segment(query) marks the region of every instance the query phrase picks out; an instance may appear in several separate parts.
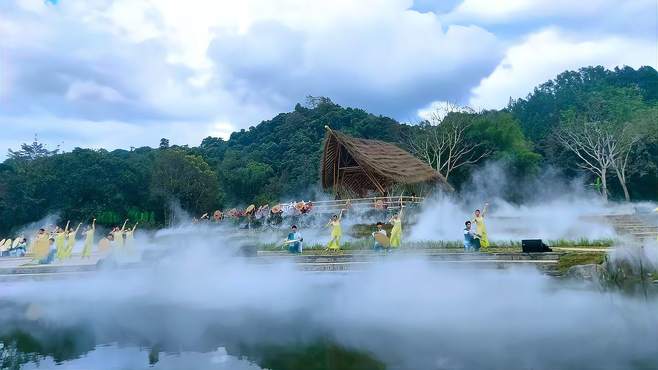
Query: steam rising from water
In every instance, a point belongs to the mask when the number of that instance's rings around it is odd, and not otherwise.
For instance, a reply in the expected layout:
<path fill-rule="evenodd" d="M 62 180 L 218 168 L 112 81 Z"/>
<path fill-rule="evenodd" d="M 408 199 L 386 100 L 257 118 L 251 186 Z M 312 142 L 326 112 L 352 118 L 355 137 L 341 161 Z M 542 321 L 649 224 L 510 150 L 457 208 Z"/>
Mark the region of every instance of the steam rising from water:
<path fill-rule="evenodd" d="M 158 232 L 154 240 L 140 235 L 137 240 L 141 249 L 163 252 L 166 257 L 154 265 L 79 276 L 68 280 L 3 283 L 0 293 L 0 335 L 18 326 L 35 333 L 37 328 L 56 328 L 84 327 L 91 332 L 95 343 L 113 345 L 92 350 L 86 357 L 64 364 L 62 368 L 108 369 L 141 368 L 146 355 L 130 346 L 160 347 L 164 350 L 182 352 L 179 356 L 163 355 L 155 368 L 250 369 L 257 367 L 233 349 L 242 345 L 272 344 L 298 346 L 328 340 L 345 347 L 370 353 L 393 369 L 617 369 L 655 367 L 658 349 L 658 298 L 638 298 L 600 290 L 594 285 L 554 280 L 529 267 L 495 271 L 472 267 L 452 268 L 416 257 L 388 256 L 385 261 L 350 274 L 301 272 L 288 258 L 271 263 L 234 256 L 240 241 L 229 236 L 230 226 L 184 225 Z M 590 220 L 588 216 L 631 211 L 623 206 L 603 205 L 594 195 L 577 191 L 568 184 L 556 185 L 554 193 L 538 189 L 537 197 L 528 196 L 521 207 L 506 201 L 504 181 L 491 169 L 480 178 L 476 176 L 470 189 L 455 197 L 439 197 L 426 203 L 416 225 L 405 236 L 410 239 L 461 240 L 463 223 L 485 201 L 492 203 L 487 223 L 491 240 L 583 238 L 597 239 L 615 236 L 613 230 L 606 224 Z M 306 240 L 324 242 L 329 231 L 302 229 Z M 253 235 L 266 242 L 283 239 L 277 230 Z M 351 214 L 344 224 L 371 221 L 364 215 Z M 645 254 L 655 261 L 655 252 Z M 208 351 L 208 356 L 199 355 L 197 351 Z"/>
<path fill-rule="evenodd" d="M 536 369 L 574 368 L 619 369 L 653 362 L 658 354 L 658 299 L 645 300 L 602 292 L 582 284 L 557 282 L 532 269 L 488 270 L 473 268 L 448 268 L 422 259 L 394 256 L 363 271 L 346 274 L 316 274 L 301 272 L 289 261 L 267 264 L 231 256 L 233 247 L 198 229 L 198 234 L 178 234 L 157 246 L 171 251 L 166 259 L 154 266 L 140 269 L 111 271 L 68 280 L 4 283 L 1 300 L 15 307 L 0 317 L 0 327 L 9 328 L 21 322 L 59 328 L 83 325 L 90 327 L 99 343 L 120 343 L 158 344 L 185 352 L 201 348 L 207 351 L 237 343 L 268 343 L 298 345 L 328 339 L 346 347 L 369 352 L 392 368 L 411 369 L 531 368 Z M 84 368 L 108 368 L 101 360 L 102 354 L 89 355 Z M 117 369 L 129 366 L 133 354 L 119 355 Z M 202 363 L 197 367 L 212 369 L 225 367 Z M 250 368 L 251 363 L 236 363 L 234 368 Z"/>
<path fill-rule="evenodd" d="M 628 212 L 629 206 L 620 206 L 606 205 L 594 198 L 583 198 L 567 195 L 558 198 L 547 199 L 541 204 L 514 205 L 502 199 L 493 198 L 485 218 L 490 240 L 497 241 L 505 241 L 525 239 L 539 239 L 550 240 L 567 239 L 571 240 L 586 239 L 592 240 L 613 238 L 617 236 L 612 226 L 603 219 L 602 215 Z M 418 219 L 418 223 L 411 229 L 410 240 L 461 240 L 465 220 L 472 220 L 474 209 L 483 209 L 483 204 L 470 207 L 466 201 L 444 196 L 426 202 Z"/>
<path fill-rule="evenodd" d="M 602 215 L 623 214 L 633 213 L 636 204 L 604 203 L 599 194 L 588 188 L 582 179 L 567 182 L 555 172 L 549 170 L 535 177 L 515 182 L 509 181 L 519 176 L 508 176 L 504 164 L 498 162 L 488 164 L 475 173 L 459 194 L 453 195 L 440 195 L 424 203 L 423 212 L 418 218 L 418 222 L 413 228 L 410 236 L 412 240 L 461 240 L 464 222 L 473 218 L 473 212 L 477 209 L 483 209 L 485 201 L 490 203 L 486 223 L 490 240 L 499 241 L 530 239 L 557 240 L 562 239 L 607 239 L 616 237 L 613 227 L 603 219 Z"/>

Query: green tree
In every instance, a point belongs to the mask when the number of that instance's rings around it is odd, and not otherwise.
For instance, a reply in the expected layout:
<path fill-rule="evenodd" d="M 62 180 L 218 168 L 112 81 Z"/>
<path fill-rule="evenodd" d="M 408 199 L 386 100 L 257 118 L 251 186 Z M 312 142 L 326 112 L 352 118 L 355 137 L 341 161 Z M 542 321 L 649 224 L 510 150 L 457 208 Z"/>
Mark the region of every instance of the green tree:
<path fill-rule="evenodd" d="M 226 190 L 234 204 L 259 202 L 260 203 L 268 202 L 276 199 L 271 195 L 271 185 L 274 174 L 274 170 L 268 164 L 252 160 L 245 161 L 239 158 L 236 153 L 229 153 L 222 167 L 222 177 Z"/>
<path fill-rule="evenodd" d="M 217 175 L 203 159 L 199 156 L 187 154 L 183 150 L 170 149 L 158 152 L 154 162 L 151 177 L 151 192 L 154 197 L 166 203 L 173 201 L 178 201 L 184 210 L 197 214 L 216 208 L 220 205 L 221 197 Z"/>
<path fill-rule="evenodd" d="M 39 141 L 36 135 L 33 141 L 31 144 L 23 143 L 20 150 L 15 151 L 11 149 L 8 150 L 8 157 L 13 160 L 20 161 L 25 161 L 34 160 L 40 158 L 51 156 L 58 153 L 59 149 L 52 150 L 48 150 L 45 144 Z"/>

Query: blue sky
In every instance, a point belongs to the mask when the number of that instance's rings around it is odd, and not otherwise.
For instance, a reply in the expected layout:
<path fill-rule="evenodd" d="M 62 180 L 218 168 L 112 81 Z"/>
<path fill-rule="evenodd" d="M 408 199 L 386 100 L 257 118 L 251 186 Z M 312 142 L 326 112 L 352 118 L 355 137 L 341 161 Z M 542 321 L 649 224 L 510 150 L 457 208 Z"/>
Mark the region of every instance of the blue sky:
<path fill-rule="evenodd" d="M 563 0 L 452 0 L 446 1 L 412 0 L 279 0 L 8 0 L 0 2 L 0 123 L 0 154 L 38 136 L 50 146 L 124 148 L 157 144 L 162 136 L 174 143 L 196 145 L 207 135 L 227 137 L 232 131 L 246 128 L 290 109 L 307 95 L 324 95 L 343 105 L 357 107 L 413 123 L 446 101 L 482 108 L 501 108 L 512 97 L 524 97 L 535 86 L 562 71 L 588 65 L 654 67 L 658 64 L 657 5 L 656 0 L 592 0 L 576 2 Z"/>

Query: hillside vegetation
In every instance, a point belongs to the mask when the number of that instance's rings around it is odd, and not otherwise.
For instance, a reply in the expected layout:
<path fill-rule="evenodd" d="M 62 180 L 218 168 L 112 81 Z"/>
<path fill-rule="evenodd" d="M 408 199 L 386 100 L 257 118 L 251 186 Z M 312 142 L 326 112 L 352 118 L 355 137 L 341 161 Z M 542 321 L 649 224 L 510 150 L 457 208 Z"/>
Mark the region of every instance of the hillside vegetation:
<path fill-rule="evenodd" d="M 8 158 L 0 165 L 0 235 L 56 212 L 62 220 L 88 220 L 95 216 L 100 224 L 116 224 L 126 218 L 153 226 L 163 225 L 173 202 L 196 215 L 213 209 L 282 200 L 304 192 L 307 199 L 316 195 L 319 179 L 319 163 L 325 124 L 353 136 L 392 142 L 410 151 L 443 173 L 458 190 L 466 183 L 473 171 L 489 161 L 503 163 L 507 175 L 520 179 L 535 176 L 550 166 L 566 178 L 584 175 L 598 191 L 615 199 L 658 200 L 658 73 L 650 67 L 607 70 L 601 67 L 588 67 L 577 71 L 568 71 L 539 86 L 525 98 L 510 101 L 508 107 L 500 110 L 477 112 L 461 108 L 434 120 L 406 125 L 390 118 L 371 114 L 360 109 L 341 107 L 327 98 L 314 98 L 255 126 L 232 134 L 228 141 L 208 136 L 196 147 L 169 145 L 169 139 L 163 139 L 159 148 L 142 148 L 110 151 L 79 148 L 63 153 L 49 151 L 39 142 L 24 144 L 22 148 L 9 152 Z M 626 162 L 605 168 L 604 175 L 589 167 L 577 147 L 569 148 L 569 137 L 586 138 L 594 133 L 630 147 L 628 151 L 614 157 Z M 462 135 L 460 145 L 470 150 L 453 163 L 436 157 L 446 133 L 459 131 Z M 423 153 L 421 143 L 432 149 Z"/>

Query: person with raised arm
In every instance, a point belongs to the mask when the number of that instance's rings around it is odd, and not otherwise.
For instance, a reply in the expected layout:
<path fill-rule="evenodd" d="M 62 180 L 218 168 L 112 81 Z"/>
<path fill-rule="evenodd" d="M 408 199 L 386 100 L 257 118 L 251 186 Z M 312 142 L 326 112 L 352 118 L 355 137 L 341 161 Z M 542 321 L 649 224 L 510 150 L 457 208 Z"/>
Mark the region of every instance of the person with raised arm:
<path fill-rule="evenodd" d="M 112 232 L 113 236 L 114 245 L 118 248 L 122 248 L 124 245 L 124 239 L 123 235 L 125 231 L 126 225 L 128 221 L 128 219 L 126 219 L 120 230 L 117 226 Z"/>
<path fill-rule="evenodd" d="M 95 223 L 96 219 L 94 218 L 91 225 L 87 226 L 83 234 L 85 235 L 85 240 L 83 250 L 81 256 L 83 258 L 90 258 L 93 246 L 95 230 Z"/>
<path fill-rule="evenodd" d="M 331 219 L 327 225 L 332 227 L 331 232 L 331 239 L 327 246 L 327 250 L 336 251 L 340 250 L 340 240 L 342 236 L 341 220 L 344 209 L 340 210 L 339 215 L 333 215 Z"/>
<path fill-rule="evenodd" d="M 136 222 L 132 228 L 128 228 L 124 233 L 125 237 L 125 244 L 126 248 L 132 249 L 132 248 L 134 244 L 134 233 L 136 228 L 138 224 L 138 222 Z"/>
<path fill-rule="evenodd" d="M 55 228 L 54 237 L 54 242 L 56 250 L 56 255 L 57 259 L 63 259 L 65 254 L 66 242 L 66 236 L 68 228 L 70 224 L 70 221 L 67 221 L 65 228 L 63 229 L 58 226 Z"/>
<path fill-rule="evenodd" d="M 476 228 L 475 232 L 479 237 L 480 246 L 483 248 L 488 248 L 489 244 L 486 227 L 485 224 L 484 219 L 487 208 L 489 204 L 485 203 L 481 212 L 479 209 L 475 210 L 473 221 L 475 224 Z"/>
<path fill-rule="evenodd" d="M 75 243 L 77 234 L 82 223 L 79 223 L 75 230 L 68 230 L 66 238 L 66 247 L 63 254 L 63 259 L 66 259 L 71 257 L 72 253 Z"/>

